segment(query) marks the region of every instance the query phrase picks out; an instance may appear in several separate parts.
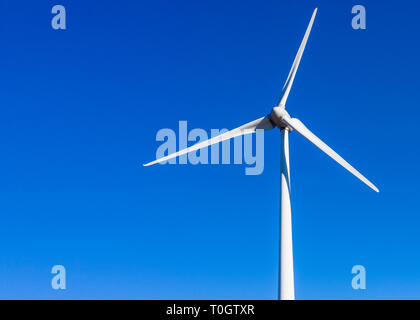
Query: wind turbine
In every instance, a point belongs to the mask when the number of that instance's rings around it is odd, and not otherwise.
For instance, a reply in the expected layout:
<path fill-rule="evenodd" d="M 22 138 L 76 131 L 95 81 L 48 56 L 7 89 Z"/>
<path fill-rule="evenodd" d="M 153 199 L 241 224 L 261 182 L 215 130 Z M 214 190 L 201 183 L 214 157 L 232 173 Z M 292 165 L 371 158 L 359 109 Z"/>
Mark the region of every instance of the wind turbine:
<path fill-rule="evenodd" d="M 292 240 L 292 225 L 291 214 L 290 191 L 289 150 L 289 132 L 295 130 L 337 162 L 372 189 L 377 192 L 379 192 L 378 188 L 321 140 L 308 129 L 299 119 L 291 117 L 285 108 L 287 99 L 289 94 L 303 53 L 317 12 L 317 7 L 314 11 L 301 44 L 281 93 L 278 105 L 274 107 L 269 115 L 261 118 L 213 138 L 196 144 L 190 147 L 146 164 L 143 166 L 148 166 L 168 160 L 209 146 L 239 136 L 256 132 L 258 130 L 268 131 L 276 127 L 281 130 L 281 176 L 280 237 L 279 282 L 280 280 L 279 297 L 282 300 L 294 300 L 295 296 L 294 289 L 293 253 Z"/>

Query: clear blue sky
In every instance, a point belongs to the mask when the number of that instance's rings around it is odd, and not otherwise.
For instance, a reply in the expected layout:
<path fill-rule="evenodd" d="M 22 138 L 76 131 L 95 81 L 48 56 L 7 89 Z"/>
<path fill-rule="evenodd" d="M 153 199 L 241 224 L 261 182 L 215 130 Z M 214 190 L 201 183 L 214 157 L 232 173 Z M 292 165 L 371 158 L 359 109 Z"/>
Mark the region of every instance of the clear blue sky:
<path fill-rule="evenodd" d="M 367 30 L 357 32 L 351 28 L 351 9 L 358 1 L 191 1 L 0 1 L 1 60 L 0 77 L 0 178 L 0 298 L 81 299 L 89 298 L 184 299 L 276 299 L 277 293 L 279 201 L 279 135 L 274 131 L 265 134 L 265 170 L 261 176 L 244 176 L 245 165 L 157 166 L 145 168 L 140 164 L 153 160 L 159 144 L 154 137 L 160 128 L 177 129 L 179 120 L 187 120 L 190 128 L 232 128 L 269 113 L 277 99 L 314 8 L 320 9 L 288 102 L 288 112 L 304 121 L 314 132 L 382 189 L 377 195 L 295 132 L 290 136 L 290 144 L 296 299 L 343 299 L 420 298 L 419 129 L 419 4 L 413 1 L 362 1 L 367 10 Z M 51 7 L 59 3 L 67 8 L 67 31 L 56 31 L 51 28 Z M 67 290 L 58 292 L 50 287 L 52 265 L 63 264 L 67 271 Z M 357 292 L 351 288 L 351 268 L 360 263 L 367 269 L 367 290 Z"/>

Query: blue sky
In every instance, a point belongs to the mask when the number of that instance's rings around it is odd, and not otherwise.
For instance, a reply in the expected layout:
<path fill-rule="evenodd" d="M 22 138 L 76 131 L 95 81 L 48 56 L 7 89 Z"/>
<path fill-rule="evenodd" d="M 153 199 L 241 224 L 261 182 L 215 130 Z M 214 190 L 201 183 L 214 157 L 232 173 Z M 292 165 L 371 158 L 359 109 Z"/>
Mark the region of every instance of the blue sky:
<path fill-rule="evenodd" d="M 387 2 L 381 1 L 298 1 L 138 1 L 1 1 L 0 7 L 0 32 L 2 39 L 0 89 L 0 177 L 0 298 L 77 299 L 275 299 L 277 295 L 280 135 L 274 131 L 265 134 L 265 167 L 262 176 L 245 176 L 245 165 L 156 166 L 145 168 L 140 165 L 154 159 L 157 147 L 156 132 L 163 128 L 177 129 L 179 120 L 187 120 L 189 128 L 234 128 L 269 113 L 278 98 L 314 7 L 320 8 L 288 102 L 288 112 L 304 121 L 313 131 L 377 185 L 382 192 L 377 195 L 295 132 L 290 137 L 292 204 L 296 299 L 420 299 L 419 210 L 418 198 L 419 158 L 419 79 L 418 4 L 412 1 Z M 52 265 L 63 264 L 67 271 L 67 290 L 57 292 L 50 287 Z M 51 29 L 51 7 L 57 3 L 67 7 L 67 31 Z M 367 270 L 367 290 L 357 291 L 351 289 L 352 265 L 362 264 Z M 351 7 L 356 4 L 366 5 L 367 30 L 351 29 Z"/>

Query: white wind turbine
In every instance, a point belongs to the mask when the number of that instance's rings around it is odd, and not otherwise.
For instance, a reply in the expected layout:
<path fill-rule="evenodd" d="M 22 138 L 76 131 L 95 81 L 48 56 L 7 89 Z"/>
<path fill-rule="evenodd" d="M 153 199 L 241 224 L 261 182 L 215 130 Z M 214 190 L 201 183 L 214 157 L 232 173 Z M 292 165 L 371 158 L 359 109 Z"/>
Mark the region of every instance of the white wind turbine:
<path fill-rule="evenodd" d="M 371 188 L 377 192 L 379 192 L 378 188 L 374 185 L 346 161 L 310 131 L 301 121 L 296 118 L 292 118 L 285 109 L 286 102 L 291 88 L 303 53 L 317 12 L 317 7 L 313 13 L 312 17 L 281 93 L 280 100 L 277 106 L 273 108 L 270 115 L 261 118 L 213 138 L 196 144 L 190 147 L 146 164 L 143 166 L 148 166 L 168 160 L 209 146 L 235 137 L 256 132 L 258 130 L 270 130 L 277 126 L 281 131 L 281 177 L 280 240 L 280 247 L 279 298 L 282 300 L 295 300 L 294 287 L 293 255 L 292 238 L 292 229 L 290 195 L 289 148 L 288 133 L 295 130 L 332 158 Z"/>

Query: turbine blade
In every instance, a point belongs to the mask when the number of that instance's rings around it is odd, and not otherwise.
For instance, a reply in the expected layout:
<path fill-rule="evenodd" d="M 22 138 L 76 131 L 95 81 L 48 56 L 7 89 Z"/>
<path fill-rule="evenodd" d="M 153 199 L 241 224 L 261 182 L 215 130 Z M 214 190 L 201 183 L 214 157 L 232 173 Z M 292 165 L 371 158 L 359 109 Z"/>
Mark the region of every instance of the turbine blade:
<path fill-rule="evenodd" d="M 377 192 L 379 192 L 378 188 L 352 166 L 333 150 L 316 136 L 299 120 L 295 118 L 288 118 L 283 120 L 287 125 L 298 132 L 307 139 L 332 158 L 350 172 L 367 185 L 371 188 Z"/>
<path fill-rule="evenodd" d="M 285 84 L 283 88 L 281 93 L 279 105 L 281 105 L 285 106 L 290 91 L 297 71 L 300 63 L 301 58 L 305 49 L 306 44 L 312 28 L 313 23 L 317 13 L 317 8 L 316 8 L 313 13 L 312 17 L 308 26 L 305 34 L 294 61 L 292 66 Z"/>
<path fill-rule="evenodd" d="M 148 163 L 142 166 L 148 166 L 168 160 L 185 154 L 190 152 L 195 151 L 226 140 L 239 136 L 255 132 L 260 129 L 265 131 L 273 129 L 274 127 L 268 115 L 267 117 L 263 117 L 254 121 L 237 128 L 225 133 L 210 139 L 196 144 L 190 147 Z"/>

